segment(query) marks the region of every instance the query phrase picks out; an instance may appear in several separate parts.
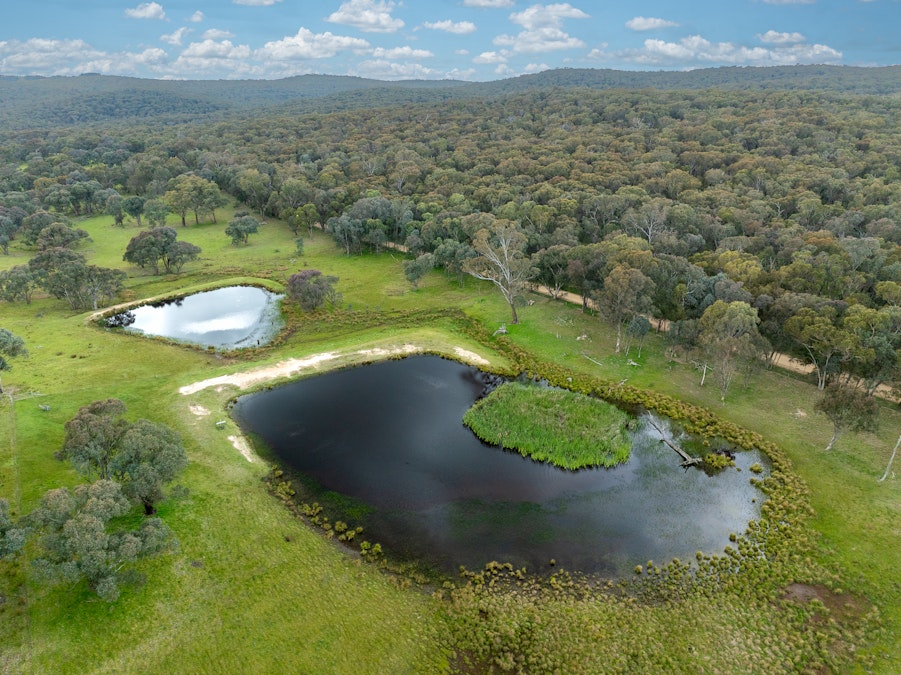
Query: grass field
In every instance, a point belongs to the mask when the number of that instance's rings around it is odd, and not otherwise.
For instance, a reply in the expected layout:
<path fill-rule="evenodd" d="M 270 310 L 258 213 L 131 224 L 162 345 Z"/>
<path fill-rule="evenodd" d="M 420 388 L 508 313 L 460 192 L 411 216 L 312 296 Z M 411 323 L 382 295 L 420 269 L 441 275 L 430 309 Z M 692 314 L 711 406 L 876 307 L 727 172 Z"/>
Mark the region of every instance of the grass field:
<path fill-rule="evenodd" d="M 176 427 L 185 437 L 190 464 L 180 479 L 189 496 L 162 503 L 160 514 L 180 538 L 181 551 L 141 563 L 149 583 L 126 591 L 113 606 L 96 600 L 83 585 L 48 587 L 32 578 L 27 562 L 0 563 L 0 672 L 441 672 L 462 661 L 452 651 L 470 613 L 452 610 L 421 588 L 350 555 L 295 518 L 265 488 L 266 462 L 245 460 L 228 438 L 238 433 L 232 421 L 216 429 L 236 388 L 208 388 L 186 397 L 178 393 L 179 387 L 209 378 L 326 352 L 335 355 L 323 368 L 374 358 L 363 350 L 390 350 L 407 345 L 452 356 L 461 348 L 505 369 L 506 358 L 460 330 L 454 321 L 378 323 L 372 316 L 459 307 L 491 331 L 508 320 L 508 307 L 490 287 L 467 280 L 461 285 L 436 271 L 411 290 L 397 255 L 344 257 L 321 232 L 308 239 L 303 257 L 294 256 L 293 236 L 284 224 L 270 222 L 244 247 L 233 247 L 223 230 L 231 214 L 223 212 L 218 223 L 178 228 L 180 237 L 203 248 L 202 257 L 176 276 L 151 277 L 121 262 L 121 255 L 137 227 L 114 228 L 106 216 L 78 223 L 93 236 L 81 249 L 92 263 L 126 269 L 130 275 L 123 301 L 188 291 L 239 279 L 281 284 L 296 270 L 313 267 L 338 278 L 347 322 L 304 322 L 279 345 L 244 355 L 220 355 L 102 330 L 53 299 L 38 298 L 30 305 L 0 303 L 0 325 L 25 339 L 30 355 L 4 374 L 3 385 L 16 399 L 0 404 L 0 491 L 17 515 L 30 511 L 47 489 L 79 482 L 76 473 L 52 457 L 62 442 L 64 422 L 89 401 L 115 396 L 127 403 L 129 420 L 144 417 Z M 810 382 L 781 372 L 763 371 L 732 393 L 727 404 L 688 367 L 667 358 L 661 339 L 651 335 L 635 367 L 614 351 L 610 328 L 575 308 L 537 296 L 520 314 L 522 324 L 508 327 L 511 341 L 548 362 L 601 378 L 663 392 L 710 409 L 780 445 L 804 484 L 813 510 L 810 535 L 815 541 L 810 568 L 825 568 L 847 599 L 879 609 L 881 629 L 857 637 L 854 646 L 865 656 L 856 667 L 882 673 L 901 672 L 901 586 L 897 569 L 901 500 L 897 478 L 877 484 L 901 427 L 897 406 L 884 405 L 879 433 L 843 436 L 833 451 L 824 453 L 831 429 L 813 409 L 817 391 Z M 797 625 L 769 604 L 726 595 L 679 605 L 646 606 L 626 617 L 622 608 L 599 602 L 574 606 L 569 599 L 535 604 L 541 626 L 566 625 L 565 638 L 601 654 L 639 650 L 670 669 L 734 672 L 729 663 L 767 664 L 765 634 L 773 627 L 789 632 Z M 524 616 L 530 611 L 505 595 L 486 600 L 463 591 L 454 603 L 483 602 L 488 620 L 471 630 L 512 630 L 509 623 L 494 626 L 495 616 Z M 0 269 L 26 262 L 31 253 L 13 246 L 0 260 Z M 636 627 L 631 638 L 602 621 Z M 713 642 L 732 639 L 732 646 L 718 657 Z M 810 668 L 817 660 L 798 665 L 778 660 L 786 670 Z M 673 625 L 692 635 L 670 635 Z"/>

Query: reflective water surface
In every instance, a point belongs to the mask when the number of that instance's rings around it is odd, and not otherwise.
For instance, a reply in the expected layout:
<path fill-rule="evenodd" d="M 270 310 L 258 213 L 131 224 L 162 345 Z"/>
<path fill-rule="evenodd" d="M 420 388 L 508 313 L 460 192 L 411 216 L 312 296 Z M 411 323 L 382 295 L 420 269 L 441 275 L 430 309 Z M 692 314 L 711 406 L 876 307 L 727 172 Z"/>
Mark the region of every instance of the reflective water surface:
<path fill-rule="evenodd" d="M 452 574 L 462 564 L 474 570 L 493 560 L 525 566 L 531 571 L 547 570 L 552 558 L 565 569 L 619 575 L 650 559 L 662 564 L 676 556 L 686 561 L 698 551 L 722 552 L 731 532 L 742 533 L 750 519 L 758 518 L 763 495 L 749 483 L 751 463 L 766 461 L 756 452 L 738 452 L 734 468 L 711 478 L 698 469 L 682 469 L 678 455 L 661 441 L 658 432 L 641 421 L 635 433 L 631 460 L 615 469 L 564 471 L 482 443 L 461 423 L 462 415 L 483 391 L 486 377 L 474 368 L 432 356 L 419 356 L 330 373 L 239 398 L 232 413 L 244 429 L 260 436 L 282 463 L 308 476 L 321 499 L 342 504 L 348 522 L 365 527 L 364 538 L 404 558 L 421 560 Z"/>
<path fill-rule="evenodd" d="M 174 300 L 140 306 L 109 319 L 108 325 L 123 325 L 126 331 L 155 336 L 161 336 L 202 346 L 229 349 L 255 346 L 267 343 L 276 335 L 281 326 L 279 302 L 282 296 L 260 288 L 249 286 L 233 286 L 194 294 Z"/>

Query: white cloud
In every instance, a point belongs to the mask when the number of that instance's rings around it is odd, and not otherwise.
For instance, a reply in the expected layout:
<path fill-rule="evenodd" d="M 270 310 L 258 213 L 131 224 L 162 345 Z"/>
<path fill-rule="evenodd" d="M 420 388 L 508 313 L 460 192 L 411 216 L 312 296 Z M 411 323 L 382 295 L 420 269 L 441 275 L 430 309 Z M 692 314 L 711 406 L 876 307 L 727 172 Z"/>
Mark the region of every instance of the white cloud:
<path fill-rule="evenodd" d="M 59 40 L 34 38 L 26 41 L 16 41 L 0 42 L 0 72 L 12 75 L 72 76 L 87 72 L 97 72 L 113 75 L 135 75 L 146 67 L 156 68 L 165 65 L 168 59 L 166 52 L 158 47 L 135 53 L 124 52 L 112 53 L 100 51 L 83 40 Z"/>
<path fill-rule="evenodd" d="M 235 45 L 228 40 L 215 41 L 211 39 L 207 39 L 200 42 L 191 43 L 182 53 L 179 57 L 189 59 L 233 59 L 237 58 L 246 59 L 251 56 L 251 51 L 249 47 L 245 45 Z"/>
<path fill-rule="evenodd" d="M 194 23 L 198 23 L 204 21 L 204 13 L 201 11 L 195 11 L 193 15 L 190 17 L 189 21 Z"/>
<path fill-rule="evenodd" d="M 479 64 L 492 64 L 505 63 L 507 62 L 507 58 L 506 54 L 492 51 L 488 52 L 484 52 L 473 58 L 473 62 Z"/>
<path fill-rule="evenodd" d="M 757 35 L 758 39 L 762 42 L 770 44 L 793 44 L 805 42 L 806 38 L 801 33 L 795 32 L 790 33 L 784 32 L 779 32 L 772 30 L 770 30 L 765 33 Z"/>
<path fill-rule="evenodd" d="M 469 21 L 454 22 L 450 20 L 443 20 L 434 22 L 425 22 L 423 26 L 430 29 L 443 31 L 455 34 L 469 34 L 475 32 L 477 29 L 475 24 Z"/>
<path fill-rule="evenodd" d="M 510 20 L 528 30 L 536 30 L 549 27 L 562 28 L 563 19 L 573 18 L 584 19 L 589 17 L 589 15 L 567 3 L 559 3 L 548 5 L 533 5 L 525 10 L 510 15 Z"/>
<path fill-rule="evenodd" d="M 202 75 L 212 75 L 221 74 L 230 77 L 244 77 L 259 76 L 262 72 L 250 62 L 252 51 L 248 45 L 236 45 L 227 39 L 219 41 L 208 39 L 199 42 L 191 43 L 178 57 L 172 64 L 172 72 L 180 76 L 195 77 Z"/>
<path fill-rule="evenodd" d="M 600 60 L 614 59 L 645 66 L 661 66 L 704 67 L 717 64 L 734 65 L 781 65 L 841 63 L 842 53 L 826 45 L 816 44 L 794 44 L 770 48 L 745 46 L 727 42 L 714 43 L 698 35 L 693 35 L 674 43 L 652 38 L 644 41 L 644 49 L 631 49 L 613 53 L 607 53 L 594 49 L 588 56 Z"/>
<path fill-rule="evenodd" d="M 301 27 L 296 35 L 287 37 L 277 41 L 268 42 L 260 49 L 256 53 L 257 58 L 264 60 L 286 60 L 331 58 L 341 51 L 369 49 L 370 45 L 366 40 L 345 36 L 335 35 L 329 32 L 315 34 L 307 28 Z"/>
<path fill-rule="evenodd" d="M 181 45 L 183 40 L 188 34 L 192 32 L 192 29 L 186 27 L 182 27 L 171 33 L 160 36 L 160 40 L 168 44 L 175 45 Z"/>
<path fill-rule="evenodd" d="M 812 4 L 817 0 L 762 0 L 765 4 L 778 5 L 805 4 Z"/>
<path fill-rule="evenodd" d="M 659 29 L 678 26 L 678 23 L 660 18 L 638 16 L 626 22 L 625 26 L 630 29 L 636 31 L 643 31 Z"/>
<path fill-rule="evenodd" d="M 468 49 L 456 49 L 458 50 L 454 50 L 454 54 L 460 56 L 466 56 L 470 53 Z"/>
<path fill-rule="evenodd" d="M 202 39 L 217 40 L 227 39 L 235 36 L 229 31 L 218 29 L 209 29 L 202 34 Z"/>
<path fill-rule="evenodd" d="M 327 17 L 326 21 L 354 27 L 364 32 L 371 32 L 390 33 L 395 32 L 405 25 L 404 21 L 392 17 L 391 13 L 397 4 L 391 0 L 347 0 L 341 4 L 338 10 Z"/>
<path fill-rule="evenodd" d="M 166 16 L 163 7 L 156 2 L 140 3 L 137 7 L 125 10 L 125 15 L 130 18 L 141 19 L 146 19 L 165 20 Z"/>
<path fill-rule="evenodd" d="M 283 0 L 233 0 L 234 4 L 242 5 L 247 6 L 271 6 L 278 3 Z"/>
<path fill-rule="evenodd" d="M 506 8 L 514 6 L 514 0 L 464 0 L 462 6 L 480 8 Z"/>
<path fill-rule="evenodd" d="M 446 75 L 447 79 L 463 80 L 467 80 L 475 76 L 477 70 L 469 68 L 471 69 L 460 70 L 462 69 L 453 69 L 447 72 Z"/>
<path fill-rule="evenodd" d="M 386 80 L 417 79 L 433 79 L 441 77 L 445 74 L 417 63 L 400 63 L 393 61 L 375 59 L 361 62 L 355 69 L 353 74 L 364 77 Z"/>
<path fill-rule="evenodd" d="M 378 59 L 394 60 L 405 59 L 415 59 L 430 58 L 435 55 L 428 50 L 414 49 L 408 46 L 393 48 L 375 48 L 372 52 L 372 56 Z"/>
<path fill-rule="evenodd" d="M 534 63 L 530 63 L 525 66 L 522 71 L 525 74 L 531 74 L 545 71 L 551 68 L 549 65 L 543 63 L 539 64 Z"/>
<path fill-rule="evenodd" d="M 511 51 L 519 53 L 537 53 L 583 47 L 585 42 L 566 33 L 562 29 L 564 19 L 589 19 L 589 15 L 567 3 L 559 3 L 548 5 L 534 5 L 521 12 L 510 14 L 510 20 L 524 28 L 517 36 L 499 35 L 493 41 L 496 45 L 510 48 Z"/>

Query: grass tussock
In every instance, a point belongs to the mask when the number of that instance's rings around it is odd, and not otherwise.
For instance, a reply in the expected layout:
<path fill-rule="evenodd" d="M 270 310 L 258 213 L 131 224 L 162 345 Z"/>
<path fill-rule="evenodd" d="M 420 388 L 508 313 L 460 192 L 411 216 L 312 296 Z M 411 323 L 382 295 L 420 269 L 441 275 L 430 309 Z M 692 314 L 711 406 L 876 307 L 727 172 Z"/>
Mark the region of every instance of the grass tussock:
<path fill-rule="evenodd" d="M 570 470 L 594 466 L 612 467 L 625 462 L 630 455 L 631 441 L 628 429 L 632 418 L 612 405 L 601 400 L 561 389 L 547 388 L 511 382 L 504 384 L 476 403 L 465 413 L 463 421 L 480 439 L 518 452 L 524 456 Z"/>

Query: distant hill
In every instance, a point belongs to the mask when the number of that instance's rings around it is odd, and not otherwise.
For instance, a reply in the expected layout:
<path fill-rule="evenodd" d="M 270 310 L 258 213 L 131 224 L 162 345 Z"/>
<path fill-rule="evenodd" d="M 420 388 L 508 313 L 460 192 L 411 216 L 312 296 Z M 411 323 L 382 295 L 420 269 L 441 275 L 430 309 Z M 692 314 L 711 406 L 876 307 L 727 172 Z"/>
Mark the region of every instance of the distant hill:
<path fill-rule="evenodd" d="M 276 80 L 207 80 L 185 81 L 155 80 L 88 74 L 77 77 L 0 77 L 0 130 L 36 128 L 118 122 L 152 121 L 159 123 L 179 123 L 202 117 L 206 119 L 262 108 L 293 106 L 303 110 L 326 111 L 460 98 L 487 97 L 538 89 L 586 87 L 596 89 L 693 89 L 720 88 L 801 89 L 859 94 L 884 95 L 901 94 L 901 66 L 866 68 L 834 66 L 789 66 L 761 68 L 741 67 L 714 68 L 681 72 L 640 72 L 597 69 L 559 69 L 497 81 L 476 83 L 447 80 L 417 80 L 392 82 L 345 76 L 307 75 Z"/>

